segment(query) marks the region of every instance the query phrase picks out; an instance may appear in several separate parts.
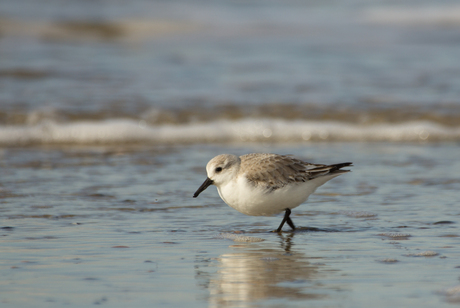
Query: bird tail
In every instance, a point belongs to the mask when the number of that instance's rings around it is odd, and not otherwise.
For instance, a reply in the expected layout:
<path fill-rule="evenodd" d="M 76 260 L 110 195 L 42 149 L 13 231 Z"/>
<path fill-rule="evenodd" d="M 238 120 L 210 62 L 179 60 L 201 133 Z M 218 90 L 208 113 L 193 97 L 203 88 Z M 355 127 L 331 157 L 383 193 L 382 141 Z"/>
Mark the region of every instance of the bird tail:
<path fill-rule="evenodd" d="M 352 162 L 345 162 L 347 163 L 342 163 L 330 165 L 321 165 L 313 169 L 309 170 L 311 177 L 314 178 L 326 176 L 332 176 L 334 177 L 339 175 L 343 173 L 350 172 L 350 170 L 341 170 L 341 168 L 348 166 L 352 166 Z"/>
<path fill-rule="evenodd" d="M 330 165 L 327 167 L 330 167 L 330 173 L 341 172 L 348 172 L 351 170 L 340 170 L 341 168 L 349 166 L 353 166 L 352 163 L 353 162 L 344 162 L 346 163 L 342 163 Z"/>

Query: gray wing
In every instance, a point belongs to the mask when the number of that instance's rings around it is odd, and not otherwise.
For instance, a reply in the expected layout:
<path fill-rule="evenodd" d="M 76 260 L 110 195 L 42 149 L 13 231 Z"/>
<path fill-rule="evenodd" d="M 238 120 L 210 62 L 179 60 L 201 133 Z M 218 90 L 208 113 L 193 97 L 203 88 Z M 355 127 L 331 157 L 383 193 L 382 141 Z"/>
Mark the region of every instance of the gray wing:
<path fill-rule="evenodd" d="M 248 154 L 241 157 L 241 168 L 246 170 L 245 175 L 248 181 L 256 185 L 263 185 L 273 190 L 294 182 L 304 182 L 318 177 L 340 173 L 348 172 L 350 170 L 341 170 L 339 169 L 353 164 L 350 162 L 332 165 L 314 164 L 305 162 L 290 156 L 273 154 Z"/>

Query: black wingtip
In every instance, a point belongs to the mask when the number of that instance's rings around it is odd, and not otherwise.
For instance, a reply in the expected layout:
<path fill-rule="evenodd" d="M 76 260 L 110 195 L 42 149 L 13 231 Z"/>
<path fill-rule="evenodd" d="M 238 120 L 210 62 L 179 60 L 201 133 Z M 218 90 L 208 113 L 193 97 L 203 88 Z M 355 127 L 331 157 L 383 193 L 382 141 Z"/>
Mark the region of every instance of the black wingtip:
<path fill-rule="evenodd" d="M 344 162 L 346 163 L 342 163 L 331 165 L 333 166 L 337 169 L 336 170 L 340 169 L 344 167 L 350 166 L 354 166 L 352 164 L 354 163 L 350 162 Z"/>
<path fill-rule="evenodd" d="M 351 162 L 347 162 L 343 163 L 335 164 L 331 165 L 333 168 L 331 170 L 331 172 L 339 171 L 340 172 L 347 172 L 351 170 L 339 170 L 342 168 L 349 166 L 354 166 L 352 165 L 353 163 Z"/>

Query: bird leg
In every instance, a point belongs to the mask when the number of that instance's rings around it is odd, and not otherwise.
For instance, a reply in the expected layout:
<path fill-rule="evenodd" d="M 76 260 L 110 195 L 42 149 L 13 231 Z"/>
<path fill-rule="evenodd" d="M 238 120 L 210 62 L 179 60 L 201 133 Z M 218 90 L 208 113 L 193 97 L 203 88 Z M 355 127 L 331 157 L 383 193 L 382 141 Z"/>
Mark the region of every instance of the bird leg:
<path fill-rule="evenodd" d="M 286 221 L 288 224 L 292 229 L 293 230 L 297 229 L 296 228 L 291 219 L 290 218 L 289 216 Z"/>
<path fill-rule="evenodd" d="M 283 219 L 281 223 L 276 232 L 281 232 L 282 228 L 286 222 L 287 222 L 290 227 L 294 230 L 296 229 L 295 226 L 290 218 L 291 211 L 288 207 L 285 211 L 285 214 Z"/>

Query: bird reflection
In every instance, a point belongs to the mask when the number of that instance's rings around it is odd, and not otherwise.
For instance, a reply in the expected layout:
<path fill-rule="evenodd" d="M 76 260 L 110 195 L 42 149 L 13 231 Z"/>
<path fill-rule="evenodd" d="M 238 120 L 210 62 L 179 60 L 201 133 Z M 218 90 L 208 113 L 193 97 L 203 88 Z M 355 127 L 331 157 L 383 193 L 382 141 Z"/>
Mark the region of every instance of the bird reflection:
<path fill-rule="evenodd" d="M 280 232 L 279 236 L 281 240 L 281 246 L 284 250 L 285 252 L 289 254 L 291 250 L 292 242 L 292 240 L 294 236 L 294 232 L 292 232 L 287 235 L 288 236 L 283 236 Z"/>
<path fill-rule="evenodd" d="M 252 302 L 268 299 L 302 300 L 323 298 L 323 294 L 313 292 L 316 290 L 314 280 L 318 275 L 318 266 L 309 263 L 304 254 L 293 251 L 292 246 L 293 233 L 287 236 L 280 235 L 281 249 L 263 243 L 259 244 L 235 245 L 230 246 L 235 252 L 223 254 L 214 262 L 208 262 L 205 266 L 197 265 L 197 279 L 201 280 L 199 284 L 208 290 L 208 297 L 209 307 L 228 307 L 237 305 L 239 307 L 250 307 Z"/>

